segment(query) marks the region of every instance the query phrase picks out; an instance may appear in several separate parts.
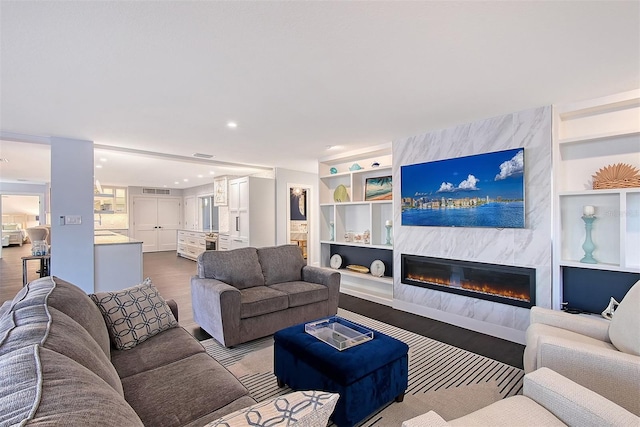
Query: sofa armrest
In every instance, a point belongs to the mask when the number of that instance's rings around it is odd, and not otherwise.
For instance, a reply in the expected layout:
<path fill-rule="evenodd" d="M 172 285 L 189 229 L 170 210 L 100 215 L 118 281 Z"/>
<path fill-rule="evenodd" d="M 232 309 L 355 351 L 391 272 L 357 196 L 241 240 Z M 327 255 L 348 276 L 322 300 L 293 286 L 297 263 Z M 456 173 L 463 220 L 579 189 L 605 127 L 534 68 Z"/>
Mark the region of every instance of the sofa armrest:
<path fill-rule="evenodd" d="M 340 289 L 340 281 L 341 277 L 339 272 L 331 269 L 309 266 L 304 266 L 302 269 L 302 280 L 306 282 L 314 283 L 323 285 L 329 287 L 329 313 L 333 314 L 337 313 Z"/>
<path fill-rule="evenodd" d="M 584 426 L 588 425 L 607 426 L 638 425 L 640 418 L 632 413 L 602 396 L 578 384 L 547 368 L 543 368 L 527 374 L 524 378 L 523 394 L 547 409 L 568 426 Z"/>
<path fill-rule="evenodd" d="M 428 412 L 403 422 L 401 427 L 446 427 L 450 425 L 434 411 L 430 411 Z"/>
<path fill-rule="evenodd" d="M 547 336 L 538 338 L 537 363 L 538 368 L 546 367 L 612 401 L 635 414 L 640 415 L 640 363 L 640 357 L 609 349 L 579 343 L 558 337 Z"/>
<path fill-rule="evenodd" d="M 610 322 L 602 318 L 572 314 L 557 310 L 553 310 L 535 306 L 530 309 L 530 324 L 540 323 L 581 334 L 601 341 L 610 342 L 608 331 Z"/>
<path fill-rule="evenodd" d="M 192 276 L 191 283 L 192 304 L 194 321 L 219 342 L 228 347 L 240 343 L 240 317 L 241 295 L 238 289 L 228 284 L 215 279 L 209 279 Z"/>
<path fill-rule="evenodd" d="M 166 300 L 166 302 L 168 305 L 170 309 L 176 320 L 176 321 L 180 320 L 178 318 L 179 311 L 178 313 L 178 306 L 175 300 L 171 299 Z"/>

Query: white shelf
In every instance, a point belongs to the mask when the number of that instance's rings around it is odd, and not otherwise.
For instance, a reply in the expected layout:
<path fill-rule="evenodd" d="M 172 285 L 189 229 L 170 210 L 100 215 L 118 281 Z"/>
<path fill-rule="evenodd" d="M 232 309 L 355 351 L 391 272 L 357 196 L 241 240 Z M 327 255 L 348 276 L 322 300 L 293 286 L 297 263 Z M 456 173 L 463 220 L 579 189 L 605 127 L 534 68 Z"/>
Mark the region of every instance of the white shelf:
<path fill-rule="evenodd" d="M 566 260 L 560 260 L 559 265 L 563 267 L 571 267 L 587 269 L 611 271 L 626 272 L 636 273 L 640 272 L 640 267 L 621 267 L 620 265 L 603 263 L 593 264 L 582 263 L 578 261 Z"/>
<path fill-rule="evenodd" d="M 389 250 L 393 250 L 393 245 L 384 245 L 368 244 L 349 242 L 334 241 L 326 240 L 322 240 L 320 244 L 328 244 L 357 247 L 370 248 Z"/>
<path fill-rule="evenodd" d="M 625 163 L 640 167 L 640 89 L 616 95 L 554 107 L 554 136 L 553 161 L 554 187 L 553 308 L 559 309 L 562 301 L 563 277 L 562 269 L 566 267 L 613 272 L 640 273 L 640 217 L 640 188 L 628 188 L 597 190 L 592 189 L 592 176 L 605 166 L 618 163 Z M 593 255 L 598 264 L 580 263 L 584 253 L 582 246 L 586 237 L 585 223 L 581 220 L 583 209 L 586 205 L 594 206 L 596 219 L 592 229 L 592 238 L 595 248 Z"/>

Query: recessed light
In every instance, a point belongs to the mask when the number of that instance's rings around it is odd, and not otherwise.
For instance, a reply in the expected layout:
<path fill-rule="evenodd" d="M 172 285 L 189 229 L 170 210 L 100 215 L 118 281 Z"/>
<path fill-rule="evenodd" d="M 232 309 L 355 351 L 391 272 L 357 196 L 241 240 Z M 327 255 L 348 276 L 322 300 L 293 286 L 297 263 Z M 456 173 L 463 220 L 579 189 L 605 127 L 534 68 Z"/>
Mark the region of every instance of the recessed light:
<path fill-rule="evenodd" d="M 103 166 L 99 164 L 94 167 L 98 168 L 102 168 Z"/>
<path fill-rule="evenodd" d="M 186 182 L 190 181 L 186 178 L 182 180 L 185 182 Z"/>
<path fill-rule="evenodd" d="M 199 178 L 203 178 L 203 175 L 202 174 L 198 174 L 197 177 Z"/>
<path fill-rule="evenodd" d="M 214 171 L 210 171 L 209 173 L 210 175 L 214 175 L 216 173 Z"/>
<path fill-rule="evenodd" d="M 163 185 L 163 188 L 167 188 L 167 185 Z"/>
<path fill-rule="evenodd" d="M 238 126 L 236 122 L 230 121 L 228 122 L 227 123 L 227 127 L 232 128 L 237 128 L 237 126 Z"/>
<path fill-rule="evenodd" d="M 339 145 L 326 145 L 325 148 L 327 150 L 335 150 L 341 148 Z"/>
<path fill-rule="evenodd" d="M 100 158 L 100 161 L 103 162 L 107 162 L 107 159 L 105 158 Z"/>

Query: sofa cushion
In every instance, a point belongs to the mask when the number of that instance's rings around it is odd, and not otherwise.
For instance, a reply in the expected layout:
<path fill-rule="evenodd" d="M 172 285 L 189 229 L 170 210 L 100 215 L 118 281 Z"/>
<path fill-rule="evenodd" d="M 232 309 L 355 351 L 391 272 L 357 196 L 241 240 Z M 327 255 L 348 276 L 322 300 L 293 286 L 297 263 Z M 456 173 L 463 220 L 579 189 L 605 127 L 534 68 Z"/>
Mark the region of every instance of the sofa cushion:
<path fill-rule="evenodd" d="M 304 427 L 326 426 L 340 396 L 339 394 L 320 391 L 298 391 L 270 399 L 232 413 L 208 424 L 204 427 L 270 427 L 287 426 Z"/>
<path fill-rule="evenodd" d="M 124 398 L 94 373 L 65 356 L 33 344 L 19 349 L 0 357 L 0 399 L 0 425 L 12 425 L 26 422 L 30 425 L 98 425 L 107 427 L 132 426 L 142 426 L 140 419 Z"/>
<path fill-rule="evenodd" d="M 111 345 L 107 328 L 103 316 L 98 308 L 87 294 L 83 290 L 72 284 L 56 277 L 46 277 L 38 280 L 49 280 L 55 282 L 55 287 L 51 292 L 47 300 L 49 306 L 55 308 L 70 317 L 87 330 L 92 337 L 97 342 L 108 357 L 110 357 L 110 353 Z"/>
<path fill-rule="evenodd" d="M 239 398 L 248 394 L 247 389 L 228 371 L 206 353 L 200 353 L 155 369 L 127 377 L 122 380 L 126 399 L 147 426 L 161 426 L 166 427 L 181 426 L 229 404 Z"/>
<path fill-rule="evenodd" d="M 252 247 L 235 249 L 230 251 L 206 251 L 199 256 L 197 264 L 198 272 L 198 277 L 203 278 L 216 279 L 240 289 L 258 286 L 263 286 L 265 282 L 259 262 L 256 249 Z"/>
<path fill-rule="evenodd" d="M 131 349 L 125 350 L 112 349 L 112 362 L 120 377 L 123 378 L 145 371 L 153 369 L 205 351 L 201 344 L 190 334 L 183 327 L 178 326 L 167 330 L 150 338 Z"/>
<path fill-rule="evenodd" d="M 299 281 L 297 281 L 275 284 L 268 287 L 288 294 L 289 307 L 293 307 L 305 305 L 327 300 L 329 296 L 329 291 L 327 286 L 311 283 Z"/>
<path fill-rule="evenodd" d="M 177 326 L 177 322 L 165 300 L 160 295 L 158 291 L 152 284 L 150 279 L 146 279 L 142 284 L 114 292 L 107 292 L 92 294 L 91 297 L 101 311 L 107 325 L 112 342 L 117 349 L 124 350 L 129 349 L 164 330 Z"/>
<path fill-rule="evenodd" d="M 609 329 L 609 337 L 613 345 L 622 352 L 635 355 L 640 357 L 640 281 L 637 281 L 631 288 L 624 297 L 615 311 Z"/>
<path fill-rule="evenodd" d="M 287 294 L 265 286 L 260 286 L 240 290 L 241 295 L 240 318 L 243 319 L 283 310 L 288 309 L 288 298 Z"/>
<path fill-rule="evenodd" d="M 258 257 L 265 281 L 265 285 L 271 285 L 283 282 L 300 281 L 302 278 L 302 269 L 306 264 L 299 246 L 295 245 L 280 245 L 282 246 L 266 247 L 257 249 Z"/>
<path fill-rule="evenodd" d="M 48 307 L 44 299 L 40 305 L 26 305 L 16 306 L 12 311 L 2 318 L 2 326 L 4 330 L 6 325 L 10 325 L 0 342 L 0 356 L 8 353 L 17 349 L 38 344 L 46 348 L 68 357 L 95 373 L 123 396 L 122 386 L 116 370 L 102 350 L 85 329 L 68 316 L 52 307 Z"/>

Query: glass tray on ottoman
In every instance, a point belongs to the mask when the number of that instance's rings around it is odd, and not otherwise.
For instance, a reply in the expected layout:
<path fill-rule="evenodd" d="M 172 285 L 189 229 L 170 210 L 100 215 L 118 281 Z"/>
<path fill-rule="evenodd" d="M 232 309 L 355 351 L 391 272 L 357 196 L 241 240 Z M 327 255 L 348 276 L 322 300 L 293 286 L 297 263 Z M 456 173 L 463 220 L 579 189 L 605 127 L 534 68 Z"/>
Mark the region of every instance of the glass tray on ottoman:
<path fill-rule="evenodd" d="M 305 332 L 330 345 L 340 351 L 371 340 L 373 339 L 373 331 L 367 329 L 359 325 L 350 322 L 338 316 L 334 316 L 329 318 L 305 324 Z"/>

